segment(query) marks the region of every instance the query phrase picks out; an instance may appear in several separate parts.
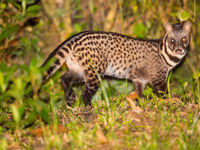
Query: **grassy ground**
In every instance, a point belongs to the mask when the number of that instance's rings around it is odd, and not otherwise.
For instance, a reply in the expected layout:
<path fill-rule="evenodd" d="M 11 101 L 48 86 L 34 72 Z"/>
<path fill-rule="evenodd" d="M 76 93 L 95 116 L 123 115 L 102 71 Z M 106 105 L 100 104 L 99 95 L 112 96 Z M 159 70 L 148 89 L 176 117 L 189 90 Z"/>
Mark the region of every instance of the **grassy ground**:
<path fill-rule="evenodd" d="M 52 123 L 44 124 L 39 118 L 33 127 L 26 129 L 17 129 L 13 132 L 2 132 L 1 148 L 14 149 L 163 149 L 200 149 L 200 142 L 199 144 L 200 136 L 199 111 L 199 106 L 196 104 L 187 104 L 182 102 L 178 99 L 158 100 L 159 99 L 145 100 L 140 100 L 140 106 L 135 107 L 131 107 L 124 98 L 121 99 L 113 99 L 111 103 L 112 107 L 108 110 L 106 110 L 105 104 L 102 100 L 94 104 L 94 108 L 80 107 L 69 108 L 65 105 L 58 104 L 57 110 L 55 110 L 55 114 L 50 114 L 54 118 Z"/>
<path fill-rule="evenodd" d="M 93 107 L 84 107 L 80 98 L 76 105 L 72 107 L 67 106 L 62 94 L 59 90 L 60 86 L 56 84 L 52 88 L 52 92 L 46 91 L 46 92 L 50 93 L 50 102 L 44 103 L 36 97 L 23 102 L 17 101 L 10 105 L 10 112 L 4 108 L 6 112 L 1 112 L 1 131 L 0 148 L 3 149 L 163 149 L 161 150 L 168 149 L 200 149 L 200 139 L 199 104 L 191 98 L 190 101 L 184 101 L 184 99 L 174 98 L 169 98 L 171 94 L 165 95 L 165 99 L 160 98 L 152 93 L 152 89 L 148 87 L 144 93 L 145 97 L 141 99 L 137 97 L 137 94 L 133 92 L 127 96 L 125 95 L 132 89 L 131 85 L 121 81 L 112 81 L 110 87 L 107 81 L 101 83 L 101 88 L 105 88 L 105 93 L 99 90 L 93 100 Z M 107 95 L 109 98 L 105 101 L 102 95 Z M 120 87 L 127 90 L 122 91 L 121 92 Z M 74 89 L 79 93 L 80 89 Z M 55 86 L 59 89 L 54 90 Z"/>
<path fill-rule="evenodd" d="M 185 0 L 181 1 L 171 0 L 167 1 L 151 0 L 119 0 L 115 1 L 111 0 L 104 1 L 100 0 L 68 0 L 64 1 L 60 0 L 44 0 L 40 1 L 36 0 L 1 0 L 0 5 L 0 123 L 0 150 L 11 149 L 128 149 L 152 150 L 157 149 L 166 150 L 195 150 L 200 149 L 200 123 L 199 119 L 200 103 L 200 33 L 200 2 L 197 0 Z M 170 75 L 168 82 L 168 86 L 169 94 L 165 94 L 161 97 L 154 95 L 151 88 L 147 87 L 143 94 L 145 98 L 138 98 L 135 93 L 131 93 L 134 89 L 133 85 L 124 80 L 104 80 L 94 98 L 92 107 L 84 107 L 81 95 L 83 87 L 79 86 L 74 89 L 78 97 L 76 105 L 72 107 L 67 106 L 59 81 L 60 73 L 67 68 L 65 66 L 52 78 L 43 86 L 40 97 L 36 92 L 40 86 L 42 69 L 41 71 L 39 67 L 52 50 L 56 48 L 61 42 L 75 33 L 85 30 L 96 30 L 111 31 L 120 33 L 135 37 L 152 39 L 163 37 L 164 31 L 163 24 L 167 22 L 173 23 L 190 20 L 192 24 L 190 49 L 183 63 L 176 68 Z M 30 90 L 26 85 L 29 81 L 33 90 L 33 97 L 27 96 Z"/>

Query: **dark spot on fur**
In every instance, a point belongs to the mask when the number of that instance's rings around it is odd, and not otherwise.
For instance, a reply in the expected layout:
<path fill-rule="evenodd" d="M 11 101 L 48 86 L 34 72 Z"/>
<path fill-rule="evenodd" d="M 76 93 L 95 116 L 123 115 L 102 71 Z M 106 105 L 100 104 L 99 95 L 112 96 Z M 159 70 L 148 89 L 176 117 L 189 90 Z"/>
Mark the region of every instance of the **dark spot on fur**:
<path fill-rule="evenodd" d="M 61 50 L 62 48 L 65 52 L 69 53 L 69 50 L 65 47 L 61 47 Z"/>
<path fill-rule="evenodd" d="M 56 65 L 60 65 L 60 60 L 58 58 L 55 62 Z"/>
<path fill-rule="evenodd" d="M 93 78 L 87 81 L 90 83 L 97 81 L 97 79 L 95 78 Z"/>
<path fill-rule="evenodd" d="M 59 51 L 58 54 L 60 57 L 64 58 L 64 56 L 63 52 Z"/>
<path fill-rule="evenodd" d="M 82 57 L 80 56 L 78 57 L 79 61 L 82 60 Z"/>
<path fill-rule="evenodd" d="M 54 69 L 54 66 L 53 66 L 49 68 L 47 72 L 49 76 L 53 71 Z"/>
<path fill-rule="evenodd" d="M 89 77 L 91 77 L 92 79 L 93 75 L 92 72 L 91 74 L 90 72 Z"/>
<path fill-rule="evenodd" d="M 71 44 L 69 43 L 67 45 L 71 50 Z"/>

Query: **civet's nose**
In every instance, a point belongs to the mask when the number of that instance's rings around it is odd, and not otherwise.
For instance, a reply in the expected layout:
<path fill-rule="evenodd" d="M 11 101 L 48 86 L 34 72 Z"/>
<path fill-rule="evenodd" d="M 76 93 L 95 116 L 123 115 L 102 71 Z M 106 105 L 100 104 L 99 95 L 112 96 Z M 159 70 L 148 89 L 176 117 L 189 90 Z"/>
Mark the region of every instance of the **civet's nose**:
<path fill-rule="evenodd" d="M 179 55 L 184 53 L 184 50 L 180 49 L 176 49 L 178 50 L 175 50 L 175 53 Z"/>

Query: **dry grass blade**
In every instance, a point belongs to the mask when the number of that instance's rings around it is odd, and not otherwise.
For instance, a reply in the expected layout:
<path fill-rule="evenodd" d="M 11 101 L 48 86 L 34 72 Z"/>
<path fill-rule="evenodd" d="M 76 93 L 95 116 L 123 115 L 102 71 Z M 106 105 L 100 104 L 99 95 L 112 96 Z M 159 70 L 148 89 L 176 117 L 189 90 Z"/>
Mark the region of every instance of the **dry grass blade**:
<path fill-rule="evenodd" d="M 104 134 L 102 133 L 101 129 L 99 129 L 96 131 L 96 135 L 98 140 L 100 144 L 104 144 L 108 142 L 108 141 Z"/>
<path fill-rule="evenodd" d="M 136 112 L 137 113 L 141 113 L 142 111 L 142 109 L 140 107 L 136 106 L 135 102 L 133 101 L 136 100 L 138 97 L 138 95 L 135 91 L 131 93 L 127 96 L 127 101 L 129 102 L 132 109 L 132 111 Z"/>
<path fill-rule="evenodd" d="M 46 131 L 48 132 L 49 131 L 53 133 L 63 134 L 64 133 L 68 132 L 68 130 L 65 126 L 61 125 L 56 126 L 58 127 L 51 125 L 53 126 L 47 126 L 43 128 L 37 128 L 31 131 L 31 134 L 34 136 L 40 137 L 44 135 Z"/>

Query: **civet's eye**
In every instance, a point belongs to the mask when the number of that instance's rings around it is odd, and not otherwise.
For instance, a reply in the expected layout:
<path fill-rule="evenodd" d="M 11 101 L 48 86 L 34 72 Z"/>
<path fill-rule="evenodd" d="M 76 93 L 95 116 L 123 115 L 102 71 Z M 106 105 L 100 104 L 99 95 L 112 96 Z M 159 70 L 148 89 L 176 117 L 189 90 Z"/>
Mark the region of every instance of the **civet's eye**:
<path fill-rule="evenodd" d="M 185 43 L 187 42 L 187 40 L 184 36 L 184 38 L 182 38 L 182 42 Z"/>
<path fill-rule="evenodd" d="M 175 39 L 172 38 L 171 41 L 171 43 L 175 43 Z"/>

